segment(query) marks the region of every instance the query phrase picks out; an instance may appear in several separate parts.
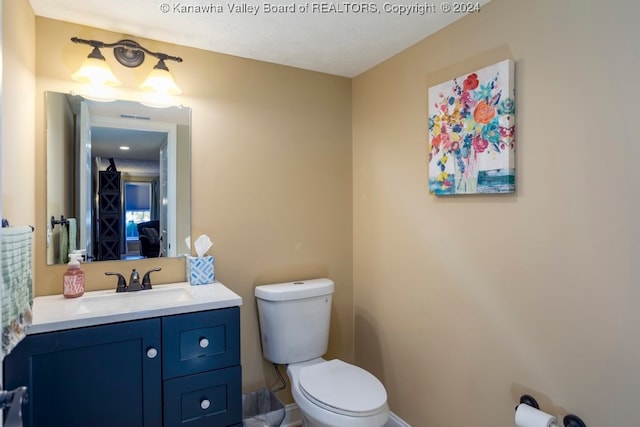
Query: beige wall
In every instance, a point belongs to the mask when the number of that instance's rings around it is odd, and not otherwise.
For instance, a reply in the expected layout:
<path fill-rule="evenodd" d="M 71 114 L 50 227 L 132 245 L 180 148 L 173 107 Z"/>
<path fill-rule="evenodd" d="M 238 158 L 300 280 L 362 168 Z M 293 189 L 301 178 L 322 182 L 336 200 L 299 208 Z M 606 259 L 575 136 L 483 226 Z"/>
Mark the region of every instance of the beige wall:
<path fill-rule="evenodd" d="M 2 176 L 2 216 L 10 221 L 11 225 L 36 225 L 35 200 L 35 151 L 34 106 L 33 101 L 35 94 L 35 17 L 27 1 L 14 1 L 4 0 L 2 4 L 2 128 L 1 136 L 2 152 L 1 172 Z"/>
<path fill-rule="evenodd" d="M 356 362 L 378 374 L 387 386 L 392 410 L 412 425 L 438 427 L 471 425 L 480 427 L 513 426 L 514 407 L 523 392 L 533 393 L 546 410 L 561 414 L 574 411 L 592 426 L 636 426 L 636 398 L 640 393 L 639 286 L 631 268 L 639 259 L 637 160 L 640 153 L 636 128 L 638 92 L 635 82 L 639 69 L 637 18 L 640 6 L 630 1 L 601 4 L 594 1 L 529 1 L 493 0 L 476 15 L 466 17 L 353 80 L 354 268 Z M 516 195 L 437 198 L 427 193 L 427 87 L 506 58 L 516 60 L 517 188 Z"/>
<path fill-rule="evenodd" d="M 243 379 L 245 390 L 254 390 L 276 382 L 271 366 L 262 359 L 253 288 L 261 284 L 327 275 L 337 283 L 329 356 L 353 359 L 351 151 L 351 80 L 343 78 L 135 38 L 149 49 L 181 56 L 185 62 L 168 64 L 185 94 L 174 100 L 192 108 L 192 237 L 207 233 L 215 243 L 210 253 L 216 256 L 216 278 L 242 296 L 244 303 L 241 310 Z M 44 148 L 44 91 L 51 90 L 62 92 L 87 90 L 69 77 L 91 50 L 86 46 L 75 45 L 68 40 L 74 36 L 111 42 L 126 38 L 122 35 L 48 19 L 36 18 L 37 92 L 37 147 Z M 160 281 L 184 280 L 184 260 L 155 260 L 126 263 L 103 262 L 85 266 L 88 289 L 114 288 L 114 283 L 103 276 L 106 270 L 128 271 L 135 266 L 141 270 L 160 264 L 164 270 L 155 276 Z M 36 290 L 37 295 L 59 293 L 64 266 L 46 266 L 43 235 L 37 237 Z M 149 59 L 141 69 L 128 69 L 116 63 L 110 51 L 102 52 L 123 84 L 116 96 L 126 99 L 142 100 L 137 86 L 155 64 Z M 45 220 L 44 172 L 37 168 L 37 215 L 40 223 Z"/>

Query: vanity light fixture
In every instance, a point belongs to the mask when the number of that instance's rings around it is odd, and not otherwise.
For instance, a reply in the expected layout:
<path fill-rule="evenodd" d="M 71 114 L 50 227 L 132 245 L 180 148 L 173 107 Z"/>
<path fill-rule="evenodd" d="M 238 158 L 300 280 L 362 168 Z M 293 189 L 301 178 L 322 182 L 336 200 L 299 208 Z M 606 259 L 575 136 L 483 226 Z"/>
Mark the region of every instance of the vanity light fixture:
<path fill-rule="evenodd" d="M 114 56 L 119 63 L 130 68 L 138 67 L 144 62 L 145 54 L 151 55 L 159 60 L 147 78 L 140 86 L 142 90 L 171 95 L 178 95 L 182 92 L 175 82 L 164 61 L 171 60 L 182 63 L 182 58 L 168 55 L 164 53 L 151 51 L 132 40 L 123 40 L 113 43 L 106 43 L 96 40 L 89 40 L 73 37 L 71 41 L 78 44 L 86 44 L 94 48 L 79 69 L 71 76 L 74 80 L 86 83 L 115 86 L 120 84 L 119 80 L 115 77 L 99 49 L 104 48 L 113 48 Z"/>

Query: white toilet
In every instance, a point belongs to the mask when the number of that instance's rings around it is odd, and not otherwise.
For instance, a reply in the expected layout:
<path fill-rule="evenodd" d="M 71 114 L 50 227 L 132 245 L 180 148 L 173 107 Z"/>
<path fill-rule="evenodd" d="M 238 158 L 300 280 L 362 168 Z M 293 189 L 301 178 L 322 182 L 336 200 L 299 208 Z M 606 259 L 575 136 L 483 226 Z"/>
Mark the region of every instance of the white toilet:
<path fill-rule="evenodd" d="M 305 427 L 383 427 L 389 418 L 386 390 L 378 379 L 365 370 L 337 359 L 327 361 L 321 357 L 327 352 L 332 297 L 335 283 L 328 279 L 314 279 L 302 281 L 259 286 L 254 290 L 257 301 L 263 353 L 264 357 L 275 364 L 288 364 L 287 373 L 289 377 L 294 399 L 302 415 Z"/>

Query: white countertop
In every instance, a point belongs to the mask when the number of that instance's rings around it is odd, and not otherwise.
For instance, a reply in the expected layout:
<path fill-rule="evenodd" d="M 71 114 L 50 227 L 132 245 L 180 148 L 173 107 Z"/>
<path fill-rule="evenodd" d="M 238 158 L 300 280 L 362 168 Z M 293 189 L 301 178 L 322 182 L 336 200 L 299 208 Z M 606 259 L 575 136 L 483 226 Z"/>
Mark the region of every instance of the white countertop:
<path fill-rule="evenodd" d="M 33 321 L 27 333 L 33 334 L 133 320 L 238 306 L 242 305 L 242 298 L 219 282 L 207 285 L 192 286 L 185 282 L 162 285 L 154 285 L 152 290 L 117 293 L 113 290 L 109 290 L 86 292 L 83 296 L 76 298 L 65 298 L 61 295 L 43 296 L 34 298 L 33 309 Z"/>

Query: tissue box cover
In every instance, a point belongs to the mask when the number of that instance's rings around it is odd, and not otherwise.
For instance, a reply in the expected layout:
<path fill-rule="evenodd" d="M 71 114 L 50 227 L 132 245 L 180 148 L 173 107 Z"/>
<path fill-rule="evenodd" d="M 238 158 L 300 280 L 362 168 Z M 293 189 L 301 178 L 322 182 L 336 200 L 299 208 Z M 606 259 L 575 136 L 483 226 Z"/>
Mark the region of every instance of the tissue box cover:
<path fill-rule="evenodd" d="M 212 256 L 198 257 L 188 256 L 186 261 L 187 277 L 188 282 L 192 285 L 201 285 L 214 283 L 215 279 L 214 270 L 214 257 Z"/>

